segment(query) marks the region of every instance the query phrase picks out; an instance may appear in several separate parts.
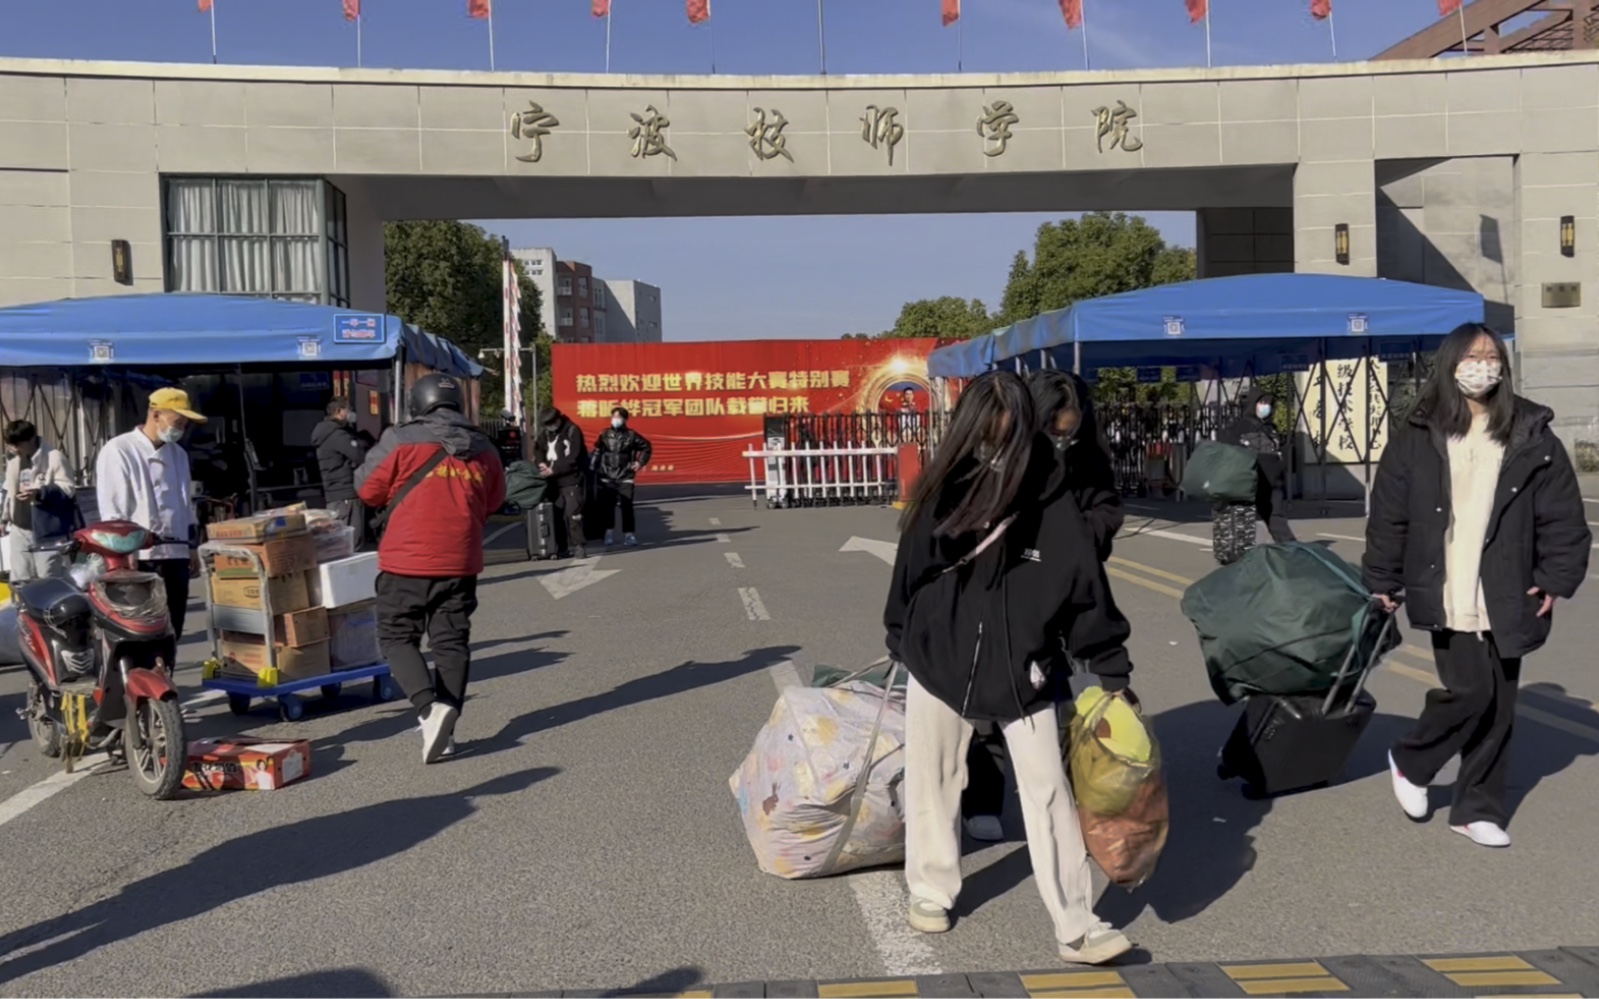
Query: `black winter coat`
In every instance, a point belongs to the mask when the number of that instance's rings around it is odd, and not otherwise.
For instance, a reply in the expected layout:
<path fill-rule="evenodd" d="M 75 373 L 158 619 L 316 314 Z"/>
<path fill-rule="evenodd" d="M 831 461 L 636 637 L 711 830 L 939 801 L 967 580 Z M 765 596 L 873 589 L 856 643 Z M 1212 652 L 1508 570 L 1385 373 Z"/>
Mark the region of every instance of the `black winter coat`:
<path fill-rule="evenodd" d="M 568 418 L 562 415 L 558 424 L 552 427 L 545 425 L 535 441 L 533 458 L 536 464 L 550 466 L 549 481 L 558 488 L 569 486 L 583 481 L 589 466 L 586 443 L 582 430 Z"/>
<path fill-rule="evenodd" d="M 988 531 L 952 538 L 935 534 L 934 525 L 959 502 L 965 469 L 957 467 L 949 494 L 917 512 L 901 538 L 884 615 L 888 651 L 922 686 L 966 719 L 1011 722 L 1050 705 L 1057 690 L 1049 680 L 1063 647 L 1114 686 L 1124 686 L 1131 667 L 1124 645 L 1131 627 L 1108 598 L 1109 589 L 1090 528 L 1067 483 L 1052 444 L 1041 434 L 1036 442 L 1029 473 L 1013 506 L 1017 517 L 998 541 L 968 564 L 945 572 L 978 547 Z"/>
<path fill-rule="evenodd" d="M 1511 438 L 1505 449 L 1479 573 L 1491 629 L 1501 655 L 1517 658 L 1539 649 L 1549 637 L 1552 616 L 1537 617 L 1542 598 L 1527 593 L 1532 588 L 1568 600 L 1586 577 L 1592 542 L 1577 479 L 1566 450 L 1549 427 L 1552 411 L 1518 396 Z M 1419 414 L 1412 416 L 1386 446 L 1372 489 L 1363 572 L 1365 584 L 1376 594 L 1403 594 L 1409 620 L 1418 629 L 1437 631 L 1445 629 L 1445 538 L 1451 519 L 1451 483 L 1446 436 Z"/>
<path fill-rule="evenodd" d="M 348 426 L 327 418 L 318 423 L 313 429 L 311 438 L 316 451 L 325 501 L 331 503 L 356 499 L 354 479 L 356 471 L 364 462 L 370 449 L 370 444 Z"/>
<path fill-rule="evenodd" d="M 1219 442 L 1247 448 L 1255 453 L 1257 466 L 1264 481 L 1262 486 L 1266 492 L 1284 486 L 1285 472 L 1281 437 L 1274 425 L 1262 420 L 1255 413 L 1256 405 L 1264 398 L 1271 398 L 1270 393 L 1257 389 L 1251 389 L 1240 398 L 1242 415 L 1224 428 L 1218 436 Z"/>
<path fill-rule="evenodd" d="M 606 427 L 597 437 L 592 460 L 599 479 L 602 483 L 617 484 L 634 481 L 636 477 L 636 466 L 641 467 L 648 464 L 653 453 L 652 444 L 642 435 L 628 426 L 622 428 Z"/>

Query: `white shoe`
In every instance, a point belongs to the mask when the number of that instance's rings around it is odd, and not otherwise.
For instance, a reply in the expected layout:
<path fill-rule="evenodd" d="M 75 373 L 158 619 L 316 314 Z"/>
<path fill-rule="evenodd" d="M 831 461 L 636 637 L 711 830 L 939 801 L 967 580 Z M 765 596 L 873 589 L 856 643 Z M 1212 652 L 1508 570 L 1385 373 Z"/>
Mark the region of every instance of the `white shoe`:
<path fill-rule="evenodd" d="M 965 828 L 968 835 L 975 841 L 989 843 L 1002 842 L 1006 837 L 999 817 L 992 815 L 975 815 L 965 820 Z"/>
<path fill-rule="evenodd" d="M 1082 939 L 1070 944 L 1060 945 L 1060 957 L 1068 963 L 1095 965 L 1105 964 L 1129 952 L 1133 945 L 1123 932 L 1107 927 L 1088 932 Z"/>
<path fill-rule="evenodd" d="M 1420 821 L 1427 817 L 1429 810 L 1429 797 L 1427 788 L 1413 784 L 1401 774 L 1390 751 L 1388 759 L 1394 794 L 1401 808 L 1407 816 L 1413 820 Z"/>
<path fill-rule="evenodd" d="M 934 902 L 914 896 L 910 901 L 908 912 L 908 923 L 914 929 L 923 933 L 944 933 L 952 927 L 948 911 Z"/>
<path fill-rule="evenodd" d="M 436 762 L 444 752 L 452 739 L 454 726 L 458 716 L 457 710 L 436 700 L 426 710 L 421 719 L 421 726 L 423 738 L 423 763 L 428 764 Z"/>
<path fill-rule="evenodd" d="M 1491 848 L 1508 848 L 1511 844 L 1511 839 L 1507 831 L 1492 822 L 1484 821 L 1476 821 L 1463 826 L 1450 826 L 1454 831 L 1469 838 L 1478 845 Z"/>
<path fill-rule="evenodd" d="M 635 534 L 629 532 L 624 539 L 624 547 L 637 547 L 639 542 Z"/>

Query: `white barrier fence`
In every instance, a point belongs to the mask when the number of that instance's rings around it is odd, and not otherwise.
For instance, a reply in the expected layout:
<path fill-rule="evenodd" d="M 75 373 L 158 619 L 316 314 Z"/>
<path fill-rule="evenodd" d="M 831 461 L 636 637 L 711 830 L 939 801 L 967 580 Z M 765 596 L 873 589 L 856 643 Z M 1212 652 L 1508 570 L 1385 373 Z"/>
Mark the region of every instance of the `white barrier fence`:
<path fill-rule="evenodd" d="M 748 487 L 754 505 L 764 497 L 769 507 L 840 505 L 891 502 L 898 498 L 898 449 L 891 447 L 807 447 L 751 449 L 742 453 L 750 462 L 750 482 Z"/>

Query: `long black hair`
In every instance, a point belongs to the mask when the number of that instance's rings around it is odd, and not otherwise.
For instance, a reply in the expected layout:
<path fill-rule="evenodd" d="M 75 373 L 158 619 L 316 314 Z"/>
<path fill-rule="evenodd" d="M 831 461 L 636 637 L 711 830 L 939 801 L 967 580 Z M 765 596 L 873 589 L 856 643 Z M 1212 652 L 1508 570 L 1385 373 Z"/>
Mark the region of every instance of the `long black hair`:
<path fill-rule="evenodd" d="M 908 528 L 919 511 L 925 507 L 935 516 L 942 516 L 935 526 L 935 534 L 957 536 L 979 530 L 1005 516 L 1028 472 L 1036 437 L 1034 412 L 1028 389 L 1020 377 L 1012 372 L 996 371 L 975 378 L 961 393 L 949 425 L 933 455 L 916 482 L 900 524 L 902 531 Z M 954 499 L 954 507 L 945 511 L 945 498 Z M 963 488 L 957 499 L 951 489 L 958 486 Z"/>
<path fill-rule="evenodd" d="M 1068 409 L 1076 410 L 1081 418 L 1074 436 L 1076 441 L 1095 448 L 1106 460 L 1110 461 L 1110 450 L 1102 429 L 1098 423 L 1092 399 L 1092 391 L 1087 382 L 1075 373 L 1052 369 L 1040 369 L 1029 374 L 1028 383 L 1033 402 L 1038 430 L 1053 437 L 1055 433 L 1055 421 L 1059 413 Z"/>
<path fill-rule="evenodd" d="M 1471 429 L 1472 417 L 1467 398 L 1458 388 L 1455 378 L 1456 367 L 1466 359 L 1479 339 L 1486 336 L 1493 344 L 1501 365 L 1502 379 L 1482 400 L 1488 412 L 1488 433 L 1502 445 L 1508 443 L 1513 428 L 1515 403 L 1511 382 L 1510 355 L 1502 337 L 1488 326 L 1478 323 L 1468 323 L 1457 327 L 1443 340 L 1436 354 L 1433 372 L 1418 396 L 1415 411 L 1427 424 L 1451 436 L 1464 436 Z"/>

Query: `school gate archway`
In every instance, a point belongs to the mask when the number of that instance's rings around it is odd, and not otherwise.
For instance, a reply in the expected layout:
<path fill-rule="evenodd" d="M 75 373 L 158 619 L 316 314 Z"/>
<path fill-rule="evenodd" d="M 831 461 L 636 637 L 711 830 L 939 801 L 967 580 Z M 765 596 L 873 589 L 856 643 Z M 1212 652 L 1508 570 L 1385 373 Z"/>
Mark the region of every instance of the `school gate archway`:
<path fill-rule="evenodd" d="M 898 77 L 664 77 L 358 70 L 0 60 L 0 305 L 139 290 L 206 289 L 310 298 L 374 310 L 384 307 L 381 223 L 393 219 L 691 216 L 1092 210 L 1197 210 L 1201 275 L 1295 270 L 1378 276 L 1477 289 L 1491 302 L 1491 319 L 1516 329 L 1524 389 L 1554 406 L 1567 440 L 1599 438 L 1599 357 L 1594 308 L 1599 279 L 1599 52 L 1566 52 L 1446 60 L 1204 70 Z M 207 183 L 232 177 L 282 180 L 248 205 L 202 192 Z M 112 241 L 126 241 L 131 268 L 116 273 Z"/>

